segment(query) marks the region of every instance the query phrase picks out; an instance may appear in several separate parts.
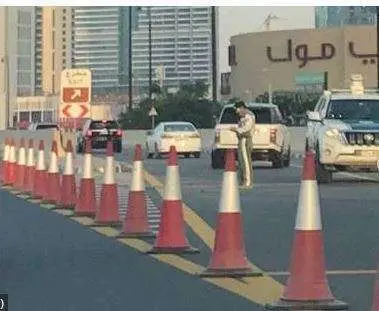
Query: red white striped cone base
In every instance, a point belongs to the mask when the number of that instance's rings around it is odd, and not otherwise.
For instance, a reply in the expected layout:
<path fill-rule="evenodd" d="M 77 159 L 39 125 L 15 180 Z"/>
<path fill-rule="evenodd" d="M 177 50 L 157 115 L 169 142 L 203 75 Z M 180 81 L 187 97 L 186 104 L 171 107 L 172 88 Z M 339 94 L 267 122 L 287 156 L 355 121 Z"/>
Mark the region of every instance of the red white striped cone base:
<path fill-rule="evenodd" d="M 182 200 L 164 200 L 161 210 L 161 221 L 158 234 L 156 238 L 155 243 L 152 249 L 146 253 L 150 254 L 154 254 L 161 253 L 168 254 L 191 253 L 198 253 L 199 250 L 191 246 L 188 241 L 185 234 L 185 227 L 182 210 Z"/>
<path fill-rule="evenodd" d="M 121 226 L 122 224 L 119 217 L 119 209 L 117 184 L 103 184 L 102 187 L 100 197 L 99 206 L 96 214 L 95 221 L 93 225 L 98 226 Z"/>
<path fill-rule="evenodd" d="M 76 193 L 76 183 L 75 176 L 73 175 L 62 175 L 62 183 L 61 194 L 58 206 L 64 208 L 69 209 L 74 209 L 77 200 Z"/>
<path fill-rule="evenodd" d="M 26 166 L 24 179 L 23 184 L 23 193 L 31 196 L 33 191 L 33 183 L 35 172 L 35 168 L 33 167 Z"/>
<path fill-rule="evenodd" d="M 206 270 L 199 275 L 202 277 L 234 277 L 257 276 L 263 276 L 262 272 L 253 270 L 247 258 L 245 248 L 242 227 L 243 229 L 242 215 L 239 213 L 219 213 L 217 219 L 216 235 L 214 249 L 210 262 Z"/>
<path fill-rule="evenodd" d="M 42 199 L 47 196 L 47 174 L 48 174 L 46 170 L 35 170 L 34 177 L 34 182 L 33 186 L 32 199 Z"/>
<path fill-rule="evenodd" d="M 47 172 L 47 192 L 45 196 L 43 198 L 43 203 L 50 204 L 54 204 L 59 202 L 60 200 L 60 174 L 55 172 L 53 173 Z"/>
<path fill-rule="evenodd" d="M 75 209 L 74 216 L 81 216 L 96 217 L 96 205 L 95 186 L 95 182 L 93 178 L 82 178 L 80 184 L 80 188 L 76 206 L 75 205 Z"/>
<path fill-rule="evenodd" d="M 126 212 L 125 220 L 122 231 L 119 237 L 155 237 L 155 235 L 152 231 L 148 222 L 147 209 L 145 191 L 130 191 L 128 198 L 128 206 Z"/>

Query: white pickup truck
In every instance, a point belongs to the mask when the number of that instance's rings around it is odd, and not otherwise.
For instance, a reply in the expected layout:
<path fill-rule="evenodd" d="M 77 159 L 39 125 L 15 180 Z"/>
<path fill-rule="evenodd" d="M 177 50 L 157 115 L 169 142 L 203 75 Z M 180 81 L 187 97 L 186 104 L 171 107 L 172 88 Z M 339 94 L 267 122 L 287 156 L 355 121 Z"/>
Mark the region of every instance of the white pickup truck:
<path fill-rule="evenodd" d="M 271 161 L 274 168 L 288 167 L 290 163 L 291 152 L 290 141 L 290 135 L 287 127 L 277 106 L 273 104 L 261 103 L 247 103 L 248 109 L 254 113 L 256 120 L 255 131 L 253 137 L 253 145 L 252 160 Z M 213 169 L 219 169 L 224 167 L 224 154 L 226 149 L 237 149 L 238 142 L 236 134 L 228 129 L 238 123 L 238 117 L 232 104 L 228 104 L 223 107 L 217 124 L 215 128 L 214 140 L 212 148 L 211 159 L 211 165 Z"/>

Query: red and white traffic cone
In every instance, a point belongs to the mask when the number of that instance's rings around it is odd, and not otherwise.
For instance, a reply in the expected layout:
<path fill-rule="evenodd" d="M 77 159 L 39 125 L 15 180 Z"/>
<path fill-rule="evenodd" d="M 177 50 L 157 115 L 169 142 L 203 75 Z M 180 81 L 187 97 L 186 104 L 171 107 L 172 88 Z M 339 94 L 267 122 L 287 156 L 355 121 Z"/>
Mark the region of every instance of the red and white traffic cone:
<path fill-rule="evenodd" d="M 322 228 L 319 201 L 319 197 L 315 169 L 315 157 L 313 152 L 310 151 L 305 154 L 300 190 L 295 229 L 295 235 L 293 245 L 291 258 L 290 273 L 284 292 L 280 300 L 272 304 L 266 305 L 266 309 L 273 310 L 345 310 L 349 307 L 345 302 L 339 301 L 334 298 L 330 290 L 326 276 L 325 267 Z"/>
<path fill-rule="evenodd" d="M 99 204 L 96 215 L 94 225 L 103 225 L 118 226 L 122 225 L 119 216 L 118 187 L 115 182 L 114 173 L 115 169 L 114 166 L 113 143 L 110 139 L 107 144 L 106 162 L 104 176 L 104 182 L 102 186 L 100 197 Z"/>
<path fill-rule="evenodd" d="M 9 152 L 9 159 L 6 171 L 7 181 L 7 182 L 3 184 L 7 185 L 12 186 L 15 184 L 16 180 L 16 156 L 15 143 L 13 138 L 11 138 Z"/>
<path fill-rule="evenodd" d="M 25 139 L 21 137 L 20 141 L 20 145 L 18 151 L 18 152 L 17 173 L 15 182 L 14 187 L 17 191 L 18 192 L 22 192 L 23 188 L 23 183 L 25 175 L 26 163 L 26 156 L 25 143 Z"/>
<path fill-rule="evenodd" d="M 143 171 L 142 152 L 142 148 L 140 144 L 137 144 L 135 148 L 135 154 L 133 164 L 132 179 L 131 188 L 128 197 L 128 207 L 127 207 L 125 219 L 122 231 L 120 237 L 155 237 L 148 222 L 147 209 L 144 178 Z"/>
<path fill-rule="evenodd" d="M 39 144 L 39 148 L 36 168 L 34 174 L 34 178 L 32 196 L 33 199 L 41 199 L 47 196 L 47 188 L 48 184 L 46 167 L 45 162 L 44 145 L 44 141 L 40 140 Z"/>
<path fill-rule="evenodd" d="M 32 194 L 33 190 L 33 186 L 35 170 L 35 163 L 34 154 L 33 139 L 29 139 L 28 150 L 27 157 L 27 161 L 24 179 L 23 181 L 23 185 L 24 193 L 29 195 Z"/>
<path fill-rule="evenodd" d="M 240 201 L 237 178 L 235 155 L 235 151 L 229 148 L 226 152 L 225 169 L 223 176 L 223 180 L 218 214 L 214 248 L 210 262 L 206 270 L 199 275 L 202 277 L 233 277 L 256 276 L 262 276 L 261 271 L 254 271 L 247 258 L 243 234 L 243 224 L 240 206 Z"/>
<path fill-rule="evenodd" d="M 188 242 L 185 231 L 185 225 L 182 208 L 182 202 L 179 171 L 176 149 L 173 145 L 170 148 L 167 165 L 163 199 L 163 203 L 161 209 L 161 219 L 158 234 L 153 247 L 148 253 L 172 253 L 176 254 L 181 253 L 194 253 L 199 252 L 198 249 L 193 248 Z"/>
<path fill-rule="evenodd" d="M 7 136 L 5 140 L 5 145 L 4 147 L 2 164 L 1 175 L 1 181 L 4 185 L 7 184 L 8 178 L 8 173 L 7 175 L 9 156 L 10 144 L 10 140 Z"/>
<path fill-rule="evenodd" d="M 76 193 L 76 183 L 74 171 L 73 166 L 73 149 L 71 140 L 68 140 L 66 148 L 66 156 L 65 167 L 64 172 L 62 176 L 62 185 L 61 196 L 59 204 L 61 207 L 69 209 L 74 209 L 77 200 Z"/>
<path fill-rule="evenodd" d="M 96 213 L 96 198 L 95 181 L 92 175 L 92 163 L 91 144 L 91 140 L 86 140 L 84 153 L 83 168 L 83 174 L 80 183 L 80 188 L 77 203 L 75 207 L 75 216 L 84 216 L 95 217 Z"/>
<path fill-rule="evenodd" d="M 45 198 L 44 196 L 43 203 L 55 204 L 59 202 L 61 197 L 60 176 L 58 165 L 58 153 L 57 142 L 53 139 L 51 150 L 49 168 L 47 176 L 47 194 Z"/>

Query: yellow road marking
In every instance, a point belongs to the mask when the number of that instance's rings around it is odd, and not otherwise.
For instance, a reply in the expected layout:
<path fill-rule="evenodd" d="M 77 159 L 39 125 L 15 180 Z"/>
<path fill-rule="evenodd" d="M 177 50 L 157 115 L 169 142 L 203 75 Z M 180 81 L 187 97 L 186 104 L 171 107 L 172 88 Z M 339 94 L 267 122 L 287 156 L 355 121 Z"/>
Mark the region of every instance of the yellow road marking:
<path fill-rule="evenodd" d="M 281 293 L 281 287 L 272 287 L 272 282 L 270 277 L 263 276 L 254 278 L 254 282 L 249 284 L 251 286 L 246 286 L 246 278 L 241 279 L 241 280 L 229 278 L 201 278 L 205 281 L 213 284 L 219 287 L 232 292 L 253 302 L 263 305 L 263 304 L 272 302 L 278 299 Z M 160 261 L 175 267 L 180 270 L 188 273 L 194 275 L 198 274 L 206 268 L 202 266 L 185 259 L 177 255 L 167 254 L 155 254 L 150 256 Z M 122 243 L 138 250 L 141 252 L 145 252 L 151 249 L 151 245 L 141 240 L 135 239 L 128 239 L 121 238 L 117 239 Z"/>
<path fill-rule="evenodd" d="M 263 277 L 265 281 L 262 285 L 262 277 L 256 277 L 244 278 L 245 286 L 250 294 L 257 293 L 260 294 L 257 296 L 254 294 L 254 298 L 256 302 L 269 300 L 273 298 L 278 299 L 283 289 L 283 285 L 269 276 Z M 189 225 L 196 235 L 198 235 L 209 248 L 213 249 L 215 234 L 214 230 L 195 212 L 183 202 L 183 208 L 184 218 L 187 224 Z M 155 177 L 146 171 L 144 171 L 144 176 L 146 181 L 159 192 L 162 197 L 163 195 L 163 184 Z M 230 283 L 226 280 L 224 282 L 229 285 L 228 289 L 233 292 L 233 279 L 229 279 Z M 251 263 L 252 268 L 264 272 L 259 267 Z"/>
<path fill-rule="evenodd" d="M 117 237 L 119 235 L 119 231 L 115 229 L 110 227 L 105 226 L 103 227 L 91 227 L 91 229 L 98 232 L 99 233 L 104 235 L 108 237 Z"/>
<path fill-rule="evenodd" d="M 95 221 L 91 218 L 87 217 L 73 217 L 69 218 L 85 226 L 91 226 L 94 222 Z"/>

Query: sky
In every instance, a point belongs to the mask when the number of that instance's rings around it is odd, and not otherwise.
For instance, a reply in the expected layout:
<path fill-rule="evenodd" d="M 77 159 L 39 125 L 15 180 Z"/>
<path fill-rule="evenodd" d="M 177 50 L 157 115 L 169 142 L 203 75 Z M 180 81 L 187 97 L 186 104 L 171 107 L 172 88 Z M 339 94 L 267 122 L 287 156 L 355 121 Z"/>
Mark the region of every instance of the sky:
<path fill-rule="evenodd" d="M 314 10 L 314 6 L 294 7 L 287 6 L 277 7 L 272 6 L 260 7 L 219 7 L 219 41 L 218 45 L 219 55 L 219 73 L 230 71 L 230 67 L 228 65 L 228 48 L 231 36 L 243 33 L 256 32 L 265 31 L 264 19 L 271 13 L 280 19 L 271 21 L 271 30 L 276 30 L 310 28 L 314 28 L 315 21 Z"/>

